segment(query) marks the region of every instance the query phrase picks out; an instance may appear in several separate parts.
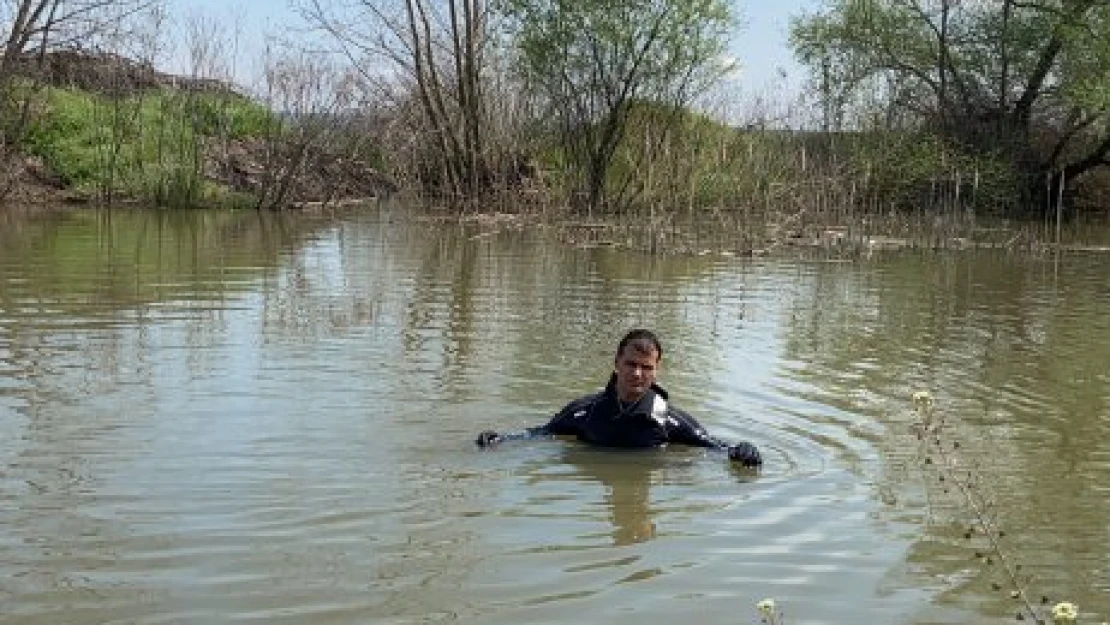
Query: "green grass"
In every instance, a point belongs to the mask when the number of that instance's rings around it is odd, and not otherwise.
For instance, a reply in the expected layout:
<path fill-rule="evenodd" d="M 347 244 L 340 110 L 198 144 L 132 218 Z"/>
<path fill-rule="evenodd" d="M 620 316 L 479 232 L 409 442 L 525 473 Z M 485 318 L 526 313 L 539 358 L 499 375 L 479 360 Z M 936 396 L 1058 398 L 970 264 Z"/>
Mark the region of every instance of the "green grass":
<path fill-rule="evenodd" d="M 43 105 L 25 137 L 25 149 L 41 158 L 72 188 L 91 195 L 132 197 L 158 205 L 193 206 L 208 204 L 235 195 L 203 182 L 204 148 L 211 142 L 260 137 L 278 122 L 273 114 L 263 107 L 235 94 L 202 94 L 173 91 L 144 92 L 121 98 L 114 98 L 73 89 L 48 88 L 43 95 Z"/>
<path fill-rule="evenodd" d="M 954 205 L 958 186 L 960 207 L 974 204 L 996 207 L 1015 201 L 1016 173 L 1000 158 L 973 156 L 925 132 L 860 132 L 826 133 L 810 131 L 733 127 L 688 110 L 674 115 L 661 107 L 639 104 L 632 110 L 624 138 L 615 156 L 607 181 L 609 189 L 632 187 L 641 206 L 697 208 L 750 208 L 785 206 L 792 211 L 813 206 L 870 209 L 943 210 Z"/>

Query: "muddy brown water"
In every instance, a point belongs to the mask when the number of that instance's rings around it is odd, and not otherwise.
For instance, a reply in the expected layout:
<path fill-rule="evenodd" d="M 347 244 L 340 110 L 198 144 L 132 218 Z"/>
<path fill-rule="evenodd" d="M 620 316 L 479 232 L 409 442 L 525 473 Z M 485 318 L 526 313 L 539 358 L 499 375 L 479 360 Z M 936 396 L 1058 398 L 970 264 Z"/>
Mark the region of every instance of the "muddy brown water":
<path fill-rule="evenodd" d="M 74 212 L 10 223 L 0 238 L 0 622 L 17 624 L 420 623 L 673 623 L 692 618 L 707 625 L 757 622 L 756 601 L 773 597 L 789 624 L 1011 622 L 1018 607 L 1004 574 L 980 537 L 964 538 L 972 518 L 966 503 L 937 483 L 912 432 L 912 393 L 928 389 L 949 421 L 948 442 L 1004 533 L 1003 546 L 1035 597 L 1074 601 L 1090 623 L 1110 617 L 1110 253 L 1076 252 L 1053 256 L 986 251 L 881 253 L 852 259 L 653 256 L 611 249 L 575 249 L 536 231 L 484 234 L 469 228 L 408 222 L 392 208 L 327 216 L 206 212 Z M 767 460 L 759 476 L 733 469 L 721 456 L 694 449 L 630 452 L 596 450 L 565 441 L 528 441 L 481 453 L 470 442 L 481 429 L 511 430 L 542 423 L 566 401 L 605 382 L 615 342 L 625 328 L 642 325 L 658 330 L 666 348 L 661 380 L 674 399 L 719 437 L 756 442 Z"/>

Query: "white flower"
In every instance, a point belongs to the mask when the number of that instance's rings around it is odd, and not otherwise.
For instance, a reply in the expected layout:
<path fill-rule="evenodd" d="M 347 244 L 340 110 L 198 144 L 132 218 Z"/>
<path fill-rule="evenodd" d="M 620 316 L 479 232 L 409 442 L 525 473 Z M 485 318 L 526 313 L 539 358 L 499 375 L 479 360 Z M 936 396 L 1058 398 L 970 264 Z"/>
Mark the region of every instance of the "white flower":
<path fill-rule="evenodd" d="M 1078 613 L 1078 609 L 1075 604 L 1068 602 L 1059 602 L 1052 609 L 1052 618 L 1057 623 L 1072 623 L 1077 619 Z"/>
<path fill-rule="evenodd" d="M 771 617 L 774 615 L 776 607 L 774 600 L 770 598 L 766 598 L 757 603 L 757 610 L 766 617 Z"/>

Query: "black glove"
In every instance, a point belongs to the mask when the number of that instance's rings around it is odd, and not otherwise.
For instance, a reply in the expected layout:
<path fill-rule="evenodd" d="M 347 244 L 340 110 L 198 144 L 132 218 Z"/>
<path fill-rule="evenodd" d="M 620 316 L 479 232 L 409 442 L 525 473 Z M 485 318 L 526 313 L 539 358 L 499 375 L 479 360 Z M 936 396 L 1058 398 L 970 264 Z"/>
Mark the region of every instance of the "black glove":
<path fill-rule="evenodd" d="M 475 441 L 478 446 L 485 447 L 493 446 L 502 441 L 501 435 L 494 431 L 487 430 L 480 433 Z"/>
<path fill-rule="evenodd" d="M 731 461 L 738 462 L 747 467 L 756 467 L 762 465 L 762 459 L 758 450 L 753 444 L 746 442 L 741 442 L 728 448 L 728 456 Z"/>

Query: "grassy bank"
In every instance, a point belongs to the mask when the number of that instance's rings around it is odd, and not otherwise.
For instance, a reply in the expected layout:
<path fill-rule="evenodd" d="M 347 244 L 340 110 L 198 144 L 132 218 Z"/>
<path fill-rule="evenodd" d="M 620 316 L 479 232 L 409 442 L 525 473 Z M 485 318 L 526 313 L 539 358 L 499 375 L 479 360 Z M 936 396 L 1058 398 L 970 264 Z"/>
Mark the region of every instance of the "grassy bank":
<path fill-rule="evenodd" d="M 738 129 L 689 111 L 676 114 L 654 107 L 640 107 L 632 116 L 607 181 L 617 212 L 649 212 L 670 206 L 695 213 L 700 210 L 741 212 L 747 214 L 806 212 L 857 215 L 910 211 L 941 213 L 969 210 L 985 213 L 1006 213 L 1017 203 L 1015 174 L 1000 160 L 970 155 L 924 132 L 822 132 L 786 129 L 754 123 Z"/>
<path fill-rule="evenodd" d="M 230 187 L 213 181 L 212 153 L 246 140 L 259 140 L 281 128 L 279 123 L 269 111 L 248 99 L 232 93 L 197 93 L 168 90 L 133 93 L 119 98 L 80 90 L 51 87 L 42 92 L 39 108 L 26 134 L 26 151 L 42 159 L 46 165 L 73 194 L 112 204 L 124 199 L 158 206 L 181 207 L 245 204 L 251 200 Z"/>
<path fill-rule="evenodd" d="M 547 200 L 530 204 L 546 214 L 538 221 L 562 228 L 568 241 L 580 245 L 602 245 L 697 253 L 709 248 L 761 255 L 784 247 L 827 248 L 865 252 L 882 247 L 989 247 L 1030 248 L 1043 246 L 1045 229 L 1041 221 L 1022 223 L 1004 221 L 1019 201 L 1015 173 L 1000 159 L 970 156 L 926 133 L 798 131 L 756 124 L 733 128 L 700 114 L 640 104 L 632 112 L 606 181 L 608 204 L 595 211 L 573 211 L 576 173 L 556 147 L 542 151 L 539 163 L 543 187 L 535 194 Z M 511 214 L 516 208 L 510 200 L 498 208 Z"/>
<path fill-rule="evenodd" d="M 1043 222 L 999 225 L 997 219 L 1015 203 L 1015 180 L 1006 167 L 986 157 L 973 158 L 925 133 L 823 133 L 748 125 L 737 129 L 696 113 L 640 104 L 634 109 L 606 181 L 613 202 L 602 210 L 585 214 L 572 209 L 576 172 L 552 141 L 536 140 L 536 173 L 519 186 L 473 206 L 484 215 L 526 214 L 528 223 L 558 227 L 571 245 L 605 245 L 684 254 L 716 250 L 742 254 L 764 254 L 787 248 L 830 249 L 860 253 L 891 247 L 997 247 L 1039 249 L 1052 242 L 1052 226 Z M 296 124 L 277 117 L 259 103 L 228 91 L 201 92 L 157 89 L 114 95 L 51 86 L 39 92 L 24 148 L 43 161 L 72 195 L 109 205 L 129 202 L 165 207 L 259 206 L 260 195 L 251 189 L 275 187 L 298 149 Z M 335 137 L 352 137 L 351 154 L 377 171 L 388 159 L 362 132 L 337 120 L 310 120 L 331 126 L 328 146 L 336 147 Z M 335 176 L 334 161 L 303 161 L 298 167 L 316 169 L 316 192 L 327 198 L 361 195 L 366 189 L 334 191 L 348 181 L 366 177 L 356 172 Z M 246 170 L 254 170 L 251 184 L 235 184 Z M 495 229 L 512 222 L 494 218 L 486 220 Z M 253 151 L 258 158 L 245 164 L 243 156 Z M 446 203 L 447 214 L 458 209 Z"/>

